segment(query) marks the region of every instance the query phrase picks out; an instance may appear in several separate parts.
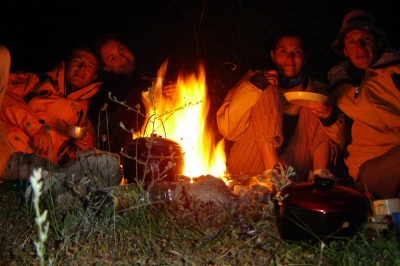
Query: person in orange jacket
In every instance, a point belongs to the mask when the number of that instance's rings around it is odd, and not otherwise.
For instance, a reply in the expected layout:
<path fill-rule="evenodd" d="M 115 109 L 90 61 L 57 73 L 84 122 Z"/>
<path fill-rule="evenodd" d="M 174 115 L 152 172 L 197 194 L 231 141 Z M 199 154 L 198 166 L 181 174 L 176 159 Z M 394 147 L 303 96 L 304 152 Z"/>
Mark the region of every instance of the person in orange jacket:
<path fill-rule="evenodd" d="M 53 162 L 62 165 L 70 159 L 75 158 L 75 151 L 85 150 L 93 147 L 92 133 L 93 129 L 86 116 L 90 98 L 97 93 L 100 82 L 96 82 L 99 69 L 99 61 L 92 49 L 84 46 L 80 46 L 73 49 L 66 61 L 60 62 L 53 70 L 41 75 L 34 73 L 10 73 L 9 82 L 4 97 L 0 116 L 9 142 L 18 152 L 36 153 Z M 68 136 L 66 132 L 67 126 L 80 126 L 87 129 L 86 135 L 81 139 L 75 139 Z"/>
<path fill-rule="evenodd" d="M 11 63 L 11 56 L 9 51 L 6 46 L 0 45 L 0 108 L 1 108 L 4 95 L 7 86 L 10 69 Z M 1 150 L 0 157 L 0 177 L 3 175 L 4 169 L 8 159 L 13 152 L 15 151 L 8 141 L 6 135 L 4 127 L 2 121 L 0 121 L 0 152 Z"/>

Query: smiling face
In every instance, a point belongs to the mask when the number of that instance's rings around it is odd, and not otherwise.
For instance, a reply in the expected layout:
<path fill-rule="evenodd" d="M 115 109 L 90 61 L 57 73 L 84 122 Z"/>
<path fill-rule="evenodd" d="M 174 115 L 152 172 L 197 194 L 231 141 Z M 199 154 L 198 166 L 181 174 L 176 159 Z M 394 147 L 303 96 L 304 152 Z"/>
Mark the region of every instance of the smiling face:
<path fill-rule="evenodd" d="M 271 52 L 271 57 L 273 62 L 274 62 L 279 73 L 283 75 L 287 78 L 293 78 L 297 76 L 300 72 L 302 68 L 304 61 L 305 54 L 304 53 L 304 46 L 302 41 L 299 37 L 285 36 L 280 38 L 275 47 Z"/>
<path fill-rule="evenodd" d="M 88 85 L 92 82 L 97 78 L 97 70 L 99 62 L 95 56 L 91 53 L 87 51 L 77 49 L 73 54 L 70 60 L 69 59 L 66 75 L 67 82 L 75 89 L 79 89 L 83 88 Z"/>
<path fill-rule="evenodd" d="M 344 46 L 343 53 L 357 69 L 364 70 L 368 67 L 372 65 L 377 60 L 378 56 L 379 47 L 378 43 L 375 38 L 372 34 L 366 31 L 358 29 L 354 29 L 347 32 L 344 38 Z"/>
<path fill-rule="evenodd" d="M 103 62 L 104 66 L 104 70 L 110 72 L 117 74 L 124 75 L 130 78 L 133 73 L 135 65 L 135 59 L 133 53 L 128 49 L 126 45 L 114 39 L 109 39 L 105 44 L 101 46 L 100 51 L 101 58 Z"/>

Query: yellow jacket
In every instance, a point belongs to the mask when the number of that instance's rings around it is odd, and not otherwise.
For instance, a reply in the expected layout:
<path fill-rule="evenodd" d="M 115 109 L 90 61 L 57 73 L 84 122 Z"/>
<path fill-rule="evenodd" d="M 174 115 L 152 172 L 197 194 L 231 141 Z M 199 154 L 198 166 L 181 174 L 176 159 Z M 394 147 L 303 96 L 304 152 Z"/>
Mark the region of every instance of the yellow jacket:
<path fill-rule="evenodd" d="M 388 52 L 383 54 L 379 60 L 371 67 L 366 69 L 361 84 L 354 84 L 345 72 L 346 63 L 344 62 L 332 68 L 328 73 L 330 84 L 339 84 L 332 93 L 333 99 L 338 108 L 347 116 L 354 121 L 351 128 L 351 141 L 347 148 L 349 155 L 345 160 L 350 176 L 357 179 L 359 168 L 365 161 L 379 156 L 387 152 L 395 146 L 400 144 L 400 52 Z M 343 113 L 336 122 L 327 127 L 327 132 L 333 140 L 343 140 L 344 131 L 340 129 L 344 127 Z M 359 89 L 358 97 L 355 97 L 357 85 Z"/>
<path fill-rule="evenodd" d="M 243 133 L 249 126 L 249 118 L 251 114 L 251 107 L 256 104 L 263 92 L 248 80 L 253 76 L 255 72 L 248 71 L 227 94 L 216 114 L 217 118 L 217 123 L 219 131 L 227 140 L 235 141 L 240 138 Z"/>

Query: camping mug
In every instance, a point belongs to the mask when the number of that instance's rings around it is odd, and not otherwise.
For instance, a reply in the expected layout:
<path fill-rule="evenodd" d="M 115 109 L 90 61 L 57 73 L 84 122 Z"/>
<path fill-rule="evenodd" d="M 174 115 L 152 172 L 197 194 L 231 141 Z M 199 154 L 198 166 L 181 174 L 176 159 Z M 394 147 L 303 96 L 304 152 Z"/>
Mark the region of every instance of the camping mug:
<path fill-rule="evenodd" d="M 374 200 L 373 202 L 374 214 L 377 215 L 392 215 L 392 213 L 396 212 L 400 212 L 400 198 L 392 198 L 390 199 L 384 199 Z"/>

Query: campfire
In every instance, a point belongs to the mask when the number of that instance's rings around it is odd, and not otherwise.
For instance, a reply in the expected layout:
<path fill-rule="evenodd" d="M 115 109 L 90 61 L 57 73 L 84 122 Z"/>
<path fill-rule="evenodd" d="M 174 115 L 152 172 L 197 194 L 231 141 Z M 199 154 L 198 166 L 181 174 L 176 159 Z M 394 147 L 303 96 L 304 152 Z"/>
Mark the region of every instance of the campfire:
<path fill-rule="evenodd" d="M 243 213 L 247 209 L 251 209 L 259 204 L 264 204 L 258 209 L 273 208 L 271 204 L 274 191 L 271 182 L 263 178 L 242 176 L 232 179 L 226 169 L 226 159 L 223 139 L 217 143 L 215 131 L 207 122 L 210 108 L 210 101 L 206 84 L 206 75 L 203 64 L 200 64 L 196 73 L 181 73 L 176 80 L 177 92 L 174 97 L 167 97 L 163 94 L 164 78 L 168 63 L 168 59 L 160 67 L 157 74 L 157 78 L 153 79 L 151 87 L 142 95 L 146 108 L 146 116 L 148 120 L 138 135 L 131 141 L 126 150 L 130 160 L 124 159 L 124 174 L 129 183 L 142 182 L 143 186 L 147 191 L 151 202 L 171 202 L 175 213 L 185 217 L 192 217 L 200 225 L 205 228 L 223 225 L 225 219 L 231 215 L 233 210 L 237 213 Z"/>
<path fill-rule="evenodd" d="M 222 178 L 226 177 L 225 156 L 223 141 L 216 143 L 215 136 L 213 130 L 207 123 L 207 117 L 210 107 L 210 100 L 207 92 L 205 68 L 201 63 L 197 73 L 188 74 L 184 73 L 180 74 L 177 80 L 177 85 L 178 93 L 174 98 L 162 96 L 162 90 L 164 77 L 168 63 L 167 59 L 158 71 L 157 78 L 153 81 L 152 86 L 145 96 L 152 106 L 146 106 L 149 122 L 144 129 L 144 136 L 157 135 L 166 137 L 175 141 L 181 146 L 184 152 L 184 169 L 182 175 L 193 178 L 205 175 L 211 175 Z"/>
<path fill-rule="evenodd" d="M 200 63 L 196 73 L 180 73 L 176 81 L 177 91 L 174 97 L 167 97 L 163 94 L 164 78 L 168 63 L 167 59 L 158 70 L 157 78 L 153 79 L 151 87 L 142 95 L 146 108 L 146 116 L 148 121 L 137 136 L 146 136 L 134 138 L 127 149 L 130 160 L 124 162 L 125 175 L 129 183 L 136 181 L 128 179 L 136 176 L 139 181 L 143 180 L 146 188 L 156 181 L 176 182 L 178 179 L 192 182 L 201 181 L 204 176 L 212 176 L 228 185 L 234 194 L 243 195 L 250 190 L 257 190 L 261 198 L 266 194 L 269 201 L 273 188 L 273 184 L 263 176 L 257 177 L 236 177 L 232 179 L 226 169 L 226 158 L 223 139 L 217 143 L 215 131 L 207 122 L 207 118 L 210 108 L 210 102 L 206 84 L 206 76 L 204 65 Z M 171 175 L 171 168 L 175 171 Z M 176 166 L 171 166 L 171 162 Z"/>

